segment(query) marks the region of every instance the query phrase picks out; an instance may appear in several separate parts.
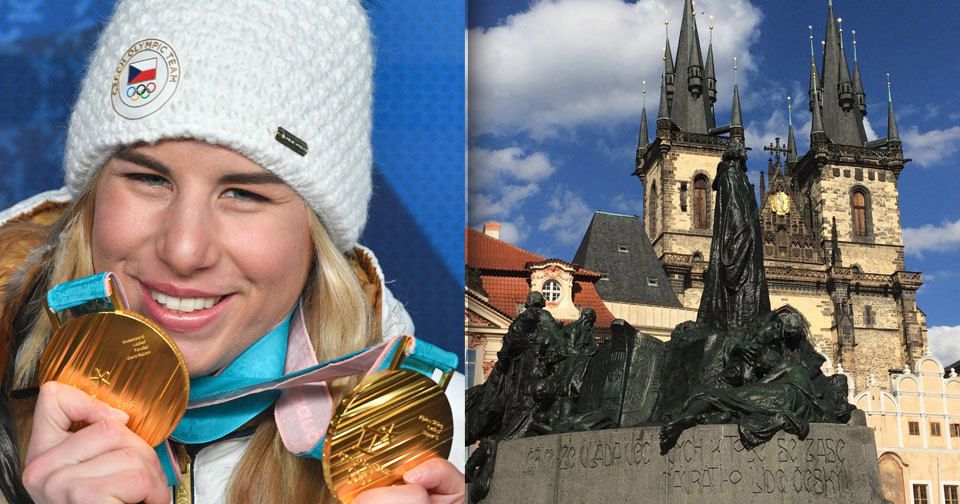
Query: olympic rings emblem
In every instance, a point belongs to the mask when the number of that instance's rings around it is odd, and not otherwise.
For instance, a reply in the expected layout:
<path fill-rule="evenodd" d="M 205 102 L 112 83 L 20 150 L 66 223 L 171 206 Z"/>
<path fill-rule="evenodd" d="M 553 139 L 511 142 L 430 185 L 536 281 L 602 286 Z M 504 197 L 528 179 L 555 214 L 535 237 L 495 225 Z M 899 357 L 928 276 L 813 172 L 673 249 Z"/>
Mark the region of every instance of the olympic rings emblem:
<path fill-rule="evenodd" d="M 129 86 L 126 91 L 126 96 L 132 100 L 130 101 L 137 101 L 141 99 L 147 100 L 156 90 L 156 85 L 153 81 L 146 84 L 139 84 L 136 86 Z"/>

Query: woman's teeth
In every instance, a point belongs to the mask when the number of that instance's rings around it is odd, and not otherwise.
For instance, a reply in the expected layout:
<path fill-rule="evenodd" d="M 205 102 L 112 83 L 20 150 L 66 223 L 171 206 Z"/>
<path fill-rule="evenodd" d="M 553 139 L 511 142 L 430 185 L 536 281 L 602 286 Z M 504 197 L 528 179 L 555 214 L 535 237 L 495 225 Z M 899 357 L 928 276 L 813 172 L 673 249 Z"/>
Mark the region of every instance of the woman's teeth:
<path fill-rule="evenodd" d="M 169 310 L 179 311 L 187 313 L 198 310 L 212 307 L 222 299 L 222 297 L 208 298 L 179 298 L 167 295 L 159 292 L 151 291 L 151 297 L 160 304 Z"/>

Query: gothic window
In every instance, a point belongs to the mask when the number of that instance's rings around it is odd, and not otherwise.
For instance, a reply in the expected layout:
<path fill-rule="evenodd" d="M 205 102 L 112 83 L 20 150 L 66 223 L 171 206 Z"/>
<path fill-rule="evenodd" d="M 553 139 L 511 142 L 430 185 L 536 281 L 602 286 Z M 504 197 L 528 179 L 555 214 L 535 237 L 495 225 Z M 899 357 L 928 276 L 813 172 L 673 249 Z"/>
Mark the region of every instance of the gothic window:
<path fill-rule="evenodd" d="M 555 280 L 547 280 L 543 285 L 541 290 L 544 297 L 546 301 L 553 302 L 559 300 L 561 293 L 561 288 L 560 283 Z"/>
<path fill-rule="evenodd" d="M 867 304 L 864 308 L 864 325 L 870 327 L 875 324 L 874 314 L 871 306 Z"/>
<path fill-rule="evenodd" d="M 648 219 L 650 234 L 650 238 L 652 239 L 656 236 L 657 228 L 657 216 L 656 212 L 657 206 L 657 188 L 655 183 L 652 183 L 650 191 L 650 197 L 647 220 Z"/>
<path fill-rule="evenodd" d="M 852 190 L 851 195 L 852 234 L 854 239 L 859 238 L 866 238 L 872 236 L 870 195 L 866 188 L 862 187 L 857 187 Z"/>
<path fill-rule="evenodd" d="M 706 176 L 700 175 L 694 179 L 694 227 L 698 229 L 705 229 L 709 227 L 708 218 L 708 203 L 709 185 Z"/>

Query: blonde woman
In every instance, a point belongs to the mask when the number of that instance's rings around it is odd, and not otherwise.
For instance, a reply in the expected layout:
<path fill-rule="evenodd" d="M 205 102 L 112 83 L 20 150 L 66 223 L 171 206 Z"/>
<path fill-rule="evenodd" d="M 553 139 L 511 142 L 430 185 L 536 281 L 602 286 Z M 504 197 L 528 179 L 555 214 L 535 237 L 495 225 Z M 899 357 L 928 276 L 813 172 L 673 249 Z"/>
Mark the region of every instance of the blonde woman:
<path fill-rule="evenodd" d="M 0 233 L 0 243 L 26 243 L 40 231 L 25 218 L 42 219 L 69 202 L 7 288 L 0 329 L 11 355 L 2 358 L 10 390 L 36 385 L 37 362 L 52 332 L 41 302 L 47 291 L 59 284 L 99 272 L 116 273 L 131 306 L 163 327 L 180 347 L 193 383 L 216 377 L 272 379 L 314 363 L 328 361 L 412 329 L 408 316 L 386 288 L 373 253 L 357 245 L 370 197 L 370 121 L 372 60 L 367 16 L 356 0 L 206 1 L 132 0 L 121 2 L 97 44 L 70 122 L 64 168 L 68 193 L 47 194 L 0 215 L 0 222 L 16 214 L 19 222 Z M 11 400 L 12 419 L 0 441 L 5 496 L 45 503 L 89 502 L 166 503 L 174 496 L 156 451 L 126 427 L 127 415 L 75 389 L 52 382 L 42 386 L 36 400 Z M 294 453 L 283 423 L 283 395 L 263 394 L 199 421 L 188 414 L 173 435 L 191 462 L 191 486 L 185 496 L 193 502 L 335 502 L 323 482 L 320 461 L 306 453 Z M 450 461 L 432 458 L 403 476 L 407 484 L 368 491 L 354 503 L 462 503 L 463 476 Z M 339 400 L 359 379 L 338 379 L 300 405 Z M 462 410 L 462 398 L 454 398 L 454 411 Z M 76 421 L 88 425 L 73 433 Z"/>

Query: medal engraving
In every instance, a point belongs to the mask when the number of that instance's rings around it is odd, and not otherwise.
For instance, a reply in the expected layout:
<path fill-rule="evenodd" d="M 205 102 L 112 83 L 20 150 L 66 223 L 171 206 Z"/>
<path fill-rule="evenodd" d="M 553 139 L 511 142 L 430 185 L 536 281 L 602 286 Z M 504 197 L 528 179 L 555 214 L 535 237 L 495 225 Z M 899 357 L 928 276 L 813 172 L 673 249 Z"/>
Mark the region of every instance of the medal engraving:
<path fill-rule="evenodd" d="M 136 313 L 123 310 L 83 314 L 59 326 L 40 359 L 39 384 L 53 380 L 73 386 L 102 401 L 129 414 L 130 418 L 127 426 L 153 447 L 168 437 L 184 414 L 189 396 L 189 376 L 178 348 L 161 329 L 151 321 Z"/>
<path fill-rule="evenodd" d="M 431 457 L 448 457 L 452 443 L 452 413 L 443 391 L 436 383 L 421 374 L 404 370 L 389 370 L 369 375 L 342 401 L 327 431 L 323 455 L 325 479 L 329 488 L 343 504 L 349 504 L 362 492 L 368 489 L 402 483 L 402 474 Z"/>

